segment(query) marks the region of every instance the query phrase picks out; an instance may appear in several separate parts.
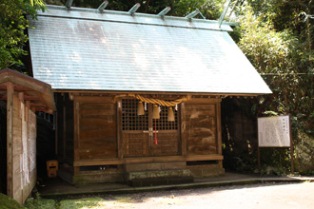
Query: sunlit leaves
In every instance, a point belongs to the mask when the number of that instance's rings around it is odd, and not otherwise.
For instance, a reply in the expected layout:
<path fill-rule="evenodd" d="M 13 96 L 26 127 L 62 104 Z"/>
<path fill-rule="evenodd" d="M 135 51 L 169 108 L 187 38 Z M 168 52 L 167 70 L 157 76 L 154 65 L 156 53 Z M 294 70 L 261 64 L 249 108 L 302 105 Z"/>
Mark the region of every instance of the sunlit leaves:
<path fill-rule="evenodd" d="M 44 4 L 42 0 L 32 0 L 34 1 L 26 0 L 1 0 L 0 3 L 0 65 L 0 69 L 12 66 L 13 65 L 18 66 L 22 65 L 21 57 L 27 53 L 23 48 L 28 39 L 27 35 L 25 33 L 25 29 L 29 27 L 28 19 L 26 19 L 26 15 L 30 15 L 30 16 L 35 18 L 36 14 L 36 9 L 44 9 Z"/>

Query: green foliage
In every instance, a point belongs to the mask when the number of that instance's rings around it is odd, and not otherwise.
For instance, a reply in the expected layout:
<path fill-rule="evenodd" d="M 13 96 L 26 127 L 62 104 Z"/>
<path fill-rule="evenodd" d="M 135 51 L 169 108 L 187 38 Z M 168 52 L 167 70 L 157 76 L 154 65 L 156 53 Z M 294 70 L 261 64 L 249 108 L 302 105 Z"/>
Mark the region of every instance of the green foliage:
<path fill-rule="evenodd" d="M 61 200 L 60 203 L 60 209 L 69 209 L 86 208 L 104 208 L 105 205 L 103 199 L 99 197 L 88 197 L 90 198 L 86 198 L 67 200 Z"/>
<path fill-rule="evenodd" d="M 51 199 L 42 199 L 38 200 L 30 199 L 31 200 L 27 200 L 24 206 L 25 206 L 26 209 L 56 209 L 56 201 Z"/>
<path fill-rule="evenodd" d="M 268 0 L 258 1 L 250 0 L 251 6 L 246 6 L 243 10 L 243 15 L 239 16 L 239 20 L 241 25 L 238 29 L 238 34 L 240 34 L 239 45 L 251 61 L 261 74 L 273 91 L 273 95 L 265 97 L 262 105 L 260 105 L 260 113 L 266 110 L 270 110 L 281 114 L 304 115 L 308 117 L 313 113 L 312 106 L 313 108 L 313 72 L 312 31 L 314 27 L 311 23 L 303 23 L 297 18 L 302 6 L 301 1 Z M 309 3 L 307 7 L 312 7 Z"/>
<path fill-rule="evenodd" d="M 55 209 L 57 204 L 55 200 L 49 199 L 42 199 L 39 194 L 40 193 L 36 193 L 36 194 L 35 198 L 31 198 L 27 199 L 24 205 L 27 209 Z"/>
<path fill-rule="evenodd" d="M 220 15 L 222 11 L 225 0 L 162 0 L 158 1 L 150 0 L 109 0 L 109 4 L 106 9 L 122 11 L 127 11 L 133 6 L 137 3 L 141 3 L 141 6 L 138 10 L 138 12 L 154 14 L 158 13 L 163 9 L 168 6 L 172 8 L 168 15 L 177 16 L 184 16 L 198 8 L 207 19 L 217 19 Z M 97 8 L 104 0 L 74 0 L 72 6 L 80 7 Z M 47 4 L 61 5 L 65 5 L 66 0 L 46 0 Z M 196 18 L 203 18 L 200 15 Z"/>
<path fill-rule="evenodd" d="M 308 36 L 314 26 L 309 23 L 305 29 L 308 33 L 299 30 L 301 26 L 295 17 L 299 10 L 296 6 L 296 2 L 292 0 L 289 4 L 285 1 L 277 0 L 273 0 L 261 5 L 261 2 L 253 1 L 253 8 L 248 6 L 245 9 L 245 13 L 239 19 L 242 25 L 239 28 L 241 36 L 239 45 L 249 58 L 261 74 L 273 91 L 273 95 L 266 97 L 264 102 L 260 107 L 260 113 L 266 110 L 270 110 L 282 114 L 290 114 L 297 117 L 300 115 L 307 116 L 299 119 L 307 119 L 313 112 L 313 83 L 314 73 L 313 68 L 312 37 Z M 283 19 L 280 14 L 285 16 L 285 21 L 290 19 L 289 26 Z M 287 7 L 293 10 L 289 13 L 284 12 Z M 264 7 L 269 8 L 267 12 Z M 264 9 L 259 9 L 262 6 Z M 254 9 L 260 12 L 254 11 Z"/>
<path fill-rule="evenodd" d="M 290 1 L 282 0 L 249 0 L 242 4 L 237 4 L 234 10 L 235 15 L 234 19 L 240 23 L 233 35 L 236 39 L 238 44 L 273 91 L 273 95 L 260 96 L 253 103 L 252 100 L 242 103 L 241 108 L 252 110 L 251 114 L 253 117 L 271 115 L 290 114 L 292 119 L 292 137 L 295 143 L 295 147 L 309 147 L 313 140 L 300 133 L 314 133 L 314 119 L 313 115 L 314 97 L 314 83 L 313 48 L 312 39 L 313 41 L 314 20 L 312 19 L 305 22 L 300 21 L 299 15 L 302 10 L 309 14 L 313 14 L 314 5 L 310 1 L 294 0 Z M 290 157 L 286 149 L 274 149 L 263 155 L 267 157 L 262 161 L 267 162 L 263 169 L 264 173 L 272 173 L 274 174 L 285 173 L 289 167 Z M 309 159 L 307 152 L 304 151 L 299 160 L 300 164 L 298 168 L 304 171 L 313 169 L 312 165 L 307 163 Z M 243 155 L 240 162 L 248 162 L 249 155 Z M 255 141 L 255 137 L 247 140 Z M 302 168 L 301 164 L 306 166 Z"/>
<path fill-rule="evenodd" d="M 223 9 L 223 4 L 226 0 L 175 0 L 173 6 L 173 12 L 172 14 L 176 16 L 185 16 L 196 9 L 199 9 L 204 16 L 208 19 L 218 19 Z"/>
<path fill-rule="evenodd" d="M 299 131 L 298 136 L 299 139 L 303 139 L 296 145 L 296 154 L 295 159 L 296 157 L 295 163 L 296 161 L 296 167 L 301 174 L 307 174 L 314 175 L 314 135 L 312 134 L 308 134 L 302 131 Z"/>
<path fill-rule="evenodd" d="M 23 207 L 16 202 L 16 201 L 9 197 L 1 193 L 0 194 L 0 209 L 24 209 L 24 207 Z"/>
<path fill-rule="evenodd" d="M 28 54 L 23 48 L 28 39 L 27 35 L 25 33 L 25 29 L 29 27 L 29 23 L 27 19 L 26 20 L 26 15 L 30 15 L 30 17 L 35 18 L 37 9 L 44 9 L 44 5 L 43 1 L 39 0 L 0 0 L 0 57 L 0 69 L 1 69 L 15 65 L 19 66 L 23 64 L 21 61 L 21 56 Z"/>

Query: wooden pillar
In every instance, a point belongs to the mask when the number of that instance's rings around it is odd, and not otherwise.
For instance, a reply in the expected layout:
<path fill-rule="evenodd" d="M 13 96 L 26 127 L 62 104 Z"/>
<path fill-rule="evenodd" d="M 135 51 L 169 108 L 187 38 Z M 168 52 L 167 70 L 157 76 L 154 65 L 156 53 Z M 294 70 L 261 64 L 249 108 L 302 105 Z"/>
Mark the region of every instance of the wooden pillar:
<path fill-rule="evenodd" d="M 62 96 L 63 103 L 62 101 L 62 123 L 63 121 L 62 126 L 63 126 L 62 130 L 63 128 L 62 139 L 62 148 L 63 146 L 62 155 L 62 159 L 66 159 L 67 155 L 66 157 L 66 149 L 67 151 L 66 145 L 67 147 L 66 140 L 67 127 L 67 123 L 66 112 L 67 112 L 66 105 L 66 101 L 65 97 L 66 97 L 64 93 Z"/>
<path fill-rule="evenodd" d="M 117 122 L 117 148 L 118 152 L 117 156 L 119 159 L 123 159 L 124 153 L 123 154 L 123 149 L 122 132 L 122 102 L 123 101 L 119 100 L 117 102 L 117 109 L 116 114 L 117 114 L 116 118 Z"/>
<path fill-rule="evenodd" d="M 181 120 L 179 120 L 181 123 L 180 132 L 182 133 L 180 134 L 181 140 L 181 155 L 183 156 L 187 156 L 187 124 L 185 108 L 185 103 L 182 103 L 180 106 L 180 112 Z"/>
<path fill-rule="evenodd" d="M 80 105 L 79 101 L 77 101 L 74 97 L 74 144 L 73 142 L 74 148 L 74 162 L 79 160 L 79 151 L 80 143 L 79 145 L 80 133 Z M 79 168 L 78 166 L 74 166 L 74 176 L 79 174 Z M 65 137 L 64 140 L 65 142 Z M 63 128 L 65 129 L 65 127 Z M 63 131 L 65 132 L 65 130 Z"/>
<path fill-rule="evenodd" d="M 14 87 L 12 83 L 8 83 L 7 88 L 7 195 L 11 197 L 13 197 L 13 101 Z"/>
<path fill-rule="evenodd" d="M 222 141 L 221 124 L 221 100 L 219 100 L 216 104 L 216 116 L 217 122 L 216 120 L 217 124 L 216 126 L 217 128 L 217 150 L 219 155 L 222 155 Z M 219 167 L 222 168 L 223 168 L 222 160 L 219 160 Z"/>

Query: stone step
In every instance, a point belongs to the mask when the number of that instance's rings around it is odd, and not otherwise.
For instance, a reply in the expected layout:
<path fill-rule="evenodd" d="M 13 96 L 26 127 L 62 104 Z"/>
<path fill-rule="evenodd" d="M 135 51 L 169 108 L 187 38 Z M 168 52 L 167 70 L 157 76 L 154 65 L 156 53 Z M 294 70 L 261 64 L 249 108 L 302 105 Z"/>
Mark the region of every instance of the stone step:
<path fill-rule="evenodd" d="M 131 186 L 137 187 L 146 186 L 167 185 L 171 184 L 190 183 L 194 181 L 194 179 L 190 170 L 188 169 L 175 169 L 173 170 L 163 170 L 147 171 L 127 172 L 126 175 L 126 179 L 127 183 Z"/>

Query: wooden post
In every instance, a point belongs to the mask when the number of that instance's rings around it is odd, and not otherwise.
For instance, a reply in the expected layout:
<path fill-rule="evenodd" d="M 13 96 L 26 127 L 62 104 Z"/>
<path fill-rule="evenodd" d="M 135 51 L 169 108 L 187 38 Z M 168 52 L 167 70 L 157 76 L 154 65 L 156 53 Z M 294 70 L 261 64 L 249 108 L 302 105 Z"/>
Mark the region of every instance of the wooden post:
<path fill-rule="evenodd" d="M 180 129 L 181 133 L 180 135 L 181 139 L 181 155 L 183 156 L 187 156 L 187 125 L 187 120 L 185 114 L 186 114 L 185 103 L 182 103 L 180 106 L 180 112 L 181 120 L 178 121 L 181 121 L 181 125 Z"/>
<path fill-rule="evenodd" d="M 261 166 L 260 153 L 260 149 L 258 144 L 257 151 L 257 157 L 258 167 L 259 173 L 261 170 Z"/>
<path fill-rule="evenodd" d="M 257 163 L 259 174 L 261 171 L 261 163 L 260 156 L 260 152 L 259 137 L 258 120 L 257 118 L 256 124 L 255 124 L 257 128 L 257 136 L 256 134 L 257 140 Z"/>
<path fill-rule="evenodd" d="M 79 160 L 79 149 L 80 129 L 80 105 L 79 101 L 77 101 L 74 97 L 74 162 L 78 160 Z M 79 168 L 78 166 L 74 166 L 74 176 L 79 174 Z M 65 111 L 64 114 L 65 116 Z M 65 137 L 64 140 L 65 142 Z"/>
<path fill-rule="evenodd" d="M 117 114 L 116 118 L 117 120 L 117 144 L 118 156 L 116 156 L 120 159 L 123 159 L 124 153 L 123 154 L 123 149 L 122 132 L 122 102 L 123 101 L 119 100 L 117 102 Z"/>
<path fill-rule="evenodd" d="M 59 144 L 60 142 L 58 137 L 59 135 L 59 123 L 58 125 L 59 121 L 59 111 L 55 111 L 53 119 L 53 124 L 55 132 L 55 155 L 58 156 L 59 156 L 60 151 L 59 150 Z M 58 106 L 60 98 L 59 96 L 56 96 L 55 99 L 57 101 L 55 101 Z"/>
<path fill-rule="evenodd" d="M 290 148 L 291 164 L 291 173 L 294 174 L 294 145 L 292 136 L 291 123 L 291 118 L 289 114 L 289 126 L 290 132 L 289 130 L 290 134 Z"/>
<path fill-rule="evenodd" d="M 291 156 L 291 173 L 294 174 L 294 147 L 292 139 L 291 140 L 290 154 Z"/>
<path fill-rule="evenodd" d="M 66 159 L 66 153 L 67 147 L 66 149 L 67 144 L 66 143 L 66 139 L 67 129 L 66 131 L 67 125 L 66 126 L 67 121 L 66 114 L 67 110 L 66 105 L 67 104 L 66 101 L 66 96 L 64 93 L 62 96 L 63 103 L 62 101 L 62 119 L 63 123 L 62 125 L 63 129 L 62 138 L 62 148 L 63 146 L 62 153 L 62 158 L 65 159 Z M 75 122 L 75 117 L 74 120 Z M 74 158 L 75 160 L 75 155 Z M 75 141 L 75 139 L 73 140 Z M 75 144 L 75 142 L 73 143 Z M 74 150 L 75 152 L 75 149 Z"/>
<path fill-rule="evenodd" d="M 222 141 L 221 124 L 221 100 L 220 100 L 216 103 L 215 107 L 216 105 L 216 118 L 217 126 L 216 124 L 217 130 L 217 150 L 219 155 L 222 155 Z M 222 168 L 223 168 L 222 160 L 220 160 L 219 163 L 219 167 Z"/>
<path fill-rule="evenodd" d="M 8 83 L 7 88 L 7 194 L 8 196 L 13 197 L 13 149 L 13 101 L 14 87 L 12 83 Z"/>

